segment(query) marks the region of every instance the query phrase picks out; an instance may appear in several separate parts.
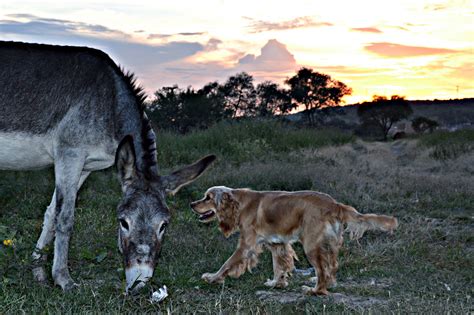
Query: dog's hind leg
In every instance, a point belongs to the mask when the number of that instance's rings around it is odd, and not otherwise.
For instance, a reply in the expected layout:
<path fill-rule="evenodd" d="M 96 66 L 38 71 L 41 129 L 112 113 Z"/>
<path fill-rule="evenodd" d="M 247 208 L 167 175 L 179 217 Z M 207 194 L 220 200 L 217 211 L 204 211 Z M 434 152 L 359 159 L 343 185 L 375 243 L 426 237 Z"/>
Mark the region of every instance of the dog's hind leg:
<path fill-rule="evenodd" d="M 310 263 L 312 264 L 316 271 L 318 278 L 317 287 L 311 287 L 303 286 L 303 292 L 310 295 L 329 295 L 327 288 L 331 281 L 330 251 L 328 251 L 323 244 L 319 244 L 311 246 L 304 244 L 305 253 Z"/>
<path fill-rule="evenodd" d="M 331 272 L 330 285 L 335 287 L 336 283 L 336 274 L 339 266 L 338 259 L 338 254 L 343 242 L 343 238 L 342 233 L 341 233 L 340 237 L 331 244 L 331 249 L 329 253 L 328 252 L 329 257 Z"/>

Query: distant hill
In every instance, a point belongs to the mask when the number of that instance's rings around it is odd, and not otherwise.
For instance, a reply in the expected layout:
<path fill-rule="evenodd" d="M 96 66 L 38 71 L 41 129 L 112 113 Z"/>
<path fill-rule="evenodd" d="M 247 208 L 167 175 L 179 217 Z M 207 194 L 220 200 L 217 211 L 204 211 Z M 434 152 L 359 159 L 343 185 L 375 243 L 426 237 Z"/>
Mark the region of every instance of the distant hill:
<path fill-rule="evenodd" d="M 467 98 L 463 99 L 443 100 L 408 100 L 413 110 L 413 115 L 408 119 L 411 120 L 416 117 L 421 116 L 435 120 L 440 124 L 440 128 L 452 130 L 466 128 L 474 129 L 474 98 Z M 349 129 L 355 128 L 360 122 L 357 113 L 358 103 L 352 105 L 340 106 L 318 110 L 317 115 L 323 123 L 323 125 L 334 125 Z M 303 112 L 299 112 L 285 117 L 291 121 L 300 121 L 305 118 Z"/>

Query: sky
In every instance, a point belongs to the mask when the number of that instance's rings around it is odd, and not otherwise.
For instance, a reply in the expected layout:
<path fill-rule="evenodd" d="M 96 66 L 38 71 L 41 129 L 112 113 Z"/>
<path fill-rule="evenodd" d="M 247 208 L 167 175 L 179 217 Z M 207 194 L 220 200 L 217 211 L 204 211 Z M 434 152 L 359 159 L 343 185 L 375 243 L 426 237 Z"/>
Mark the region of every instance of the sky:
<path fill-rule="evenodd" d="M 74 1 L 1 0 L 0 5 L 0 40 L 6 40 L 95 47 L 105 51 L 120 65 L 136 74 L 149 95 L 162 86 L 177 84 L 182 87 L 192 86 L 198 88 L 211 81 L 224 82 L 227 77 L 242 71 L 252 74 L 257 82 L 271 80 L 281 84 L 303 66 L 329 75 L 353 88 L 353 94 L 344 98 L 346 104 L 369 100 L 375 95 L 402 95 L 409 99 L 441 99 L 474 97 L 474 0 L 447 0 L 443 1 L 407 0 L 388 1 L 374 0 L 333 0 L 329 1 L 303 0 L 282 1 L 278 0 L 240 0 L 160 1 L 88 0 Z"/>

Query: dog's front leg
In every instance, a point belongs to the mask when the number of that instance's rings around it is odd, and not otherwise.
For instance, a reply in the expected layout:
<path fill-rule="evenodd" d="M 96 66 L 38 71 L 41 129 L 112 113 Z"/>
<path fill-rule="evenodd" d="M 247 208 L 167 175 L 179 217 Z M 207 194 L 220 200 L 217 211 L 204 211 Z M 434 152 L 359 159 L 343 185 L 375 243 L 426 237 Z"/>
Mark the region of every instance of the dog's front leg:
<path fill-rule="evenodd" d="M 238 277 L 245 272 L 246 265 L 245 267 L 243 252 L 245 251 L 241 248 L 238 248 L 233 254 L 222 266 L 216 273 L 205 273 L 201 276 L 203 280 L 209 283 L 222 283 L 227 275 L 234 277 Z"/>

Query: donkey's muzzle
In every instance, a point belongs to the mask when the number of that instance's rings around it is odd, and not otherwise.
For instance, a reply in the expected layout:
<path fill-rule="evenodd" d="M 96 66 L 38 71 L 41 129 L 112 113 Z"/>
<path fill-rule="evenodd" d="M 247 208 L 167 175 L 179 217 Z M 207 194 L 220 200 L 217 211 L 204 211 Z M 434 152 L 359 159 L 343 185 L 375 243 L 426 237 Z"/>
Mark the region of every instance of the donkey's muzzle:
<path fill-rule="evenodd" d="M 148 264 L 136 264 L 126 268 L 126 283 L 127 281 L 126 292 L 129 293 L 135 293 L 144 286 L 146 282 L 150 280 L 153 275 L 154 270 L 152 266 Z"/>

